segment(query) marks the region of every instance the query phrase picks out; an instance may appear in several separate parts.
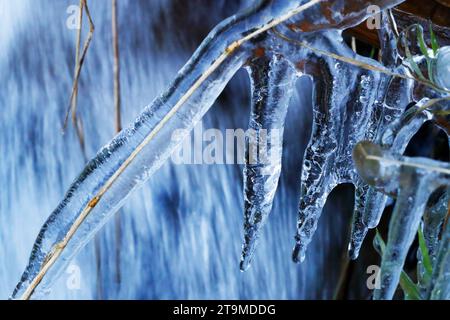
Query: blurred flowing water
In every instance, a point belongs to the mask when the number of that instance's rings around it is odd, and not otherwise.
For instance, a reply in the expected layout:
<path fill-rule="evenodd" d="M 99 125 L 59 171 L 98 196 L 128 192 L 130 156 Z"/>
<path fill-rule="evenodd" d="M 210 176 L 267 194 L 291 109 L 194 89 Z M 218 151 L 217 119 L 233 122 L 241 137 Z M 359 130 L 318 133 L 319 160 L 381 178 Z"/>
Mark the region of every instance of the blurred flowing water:
<path fill-rule="evenodd" d="M 285 137 L 283 171 L 272 214 L 265 229 L 252 267 L 245 274 L 239 271 L 243 216 L 242 167 L 238 165 L 177 165 L 167 162 L 141 190 L 137 191 L 120 211 L 118 220 L 112 220 L 77 257 L 56 284 L 48 297 L 58 299 L 295 299 L 332 298 L 340 270 L 340 257 L 345 247 L 352 200 L 350 194 L 328 205 L 304 264 L 296 265 L 291 260 L 298 201 L 300 169 L 304 149 L 310 133 L 311 105 L 311 86 L 308 79 L 300 79 L 295 97 L 291 103 Z M 84 160 L 73 126 L 62 136 L 61 129 L 71 90 L 74 64 L 76 32 L 66 26 L 68 6 L 77 4 L 76 0 L 0 0 L 0 204 L 0 298 L 8 298 L 25 268 L 33 242 L 42 224 L 61 199 L 71 182 L 83 168 Z M 222 0 L 215 1 L 201 0 L 118 0 L 121 56 L 122 110 L 124 126 L 132 121 L 143 107 L 161 93 L 213 26 L 245 5 L 244 1 Z M 87 157 L 92 157 L 98 149 L 114 136 L 114 118 L 112 68 L 111 1 L 88 1 L 96 28 L 80 79 L 78 113 L 84 124 Z M 232 129 L 247 128 L 249 112 L 249 79 L 244 70 L 237 74 L 203 121 L 204 128 Z M 73 286 L 73 275 L 79 275 L 79 286 Z M 83 34 L 87 33 L 88 27 L 85 23 Z"/>

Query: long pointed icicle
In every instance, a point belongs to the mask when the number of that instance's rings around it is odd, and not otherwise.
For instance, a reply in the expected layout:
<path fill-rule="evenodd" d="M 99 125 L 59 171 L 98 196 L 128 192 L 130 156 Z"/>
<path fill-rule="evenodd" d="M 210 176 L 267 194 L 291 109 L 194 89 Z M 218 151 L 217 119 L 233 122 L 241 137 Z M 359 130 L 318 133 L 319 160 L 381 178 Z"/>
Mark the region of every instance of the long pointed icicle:
<path fill-rule="evenodd" d="M 358 255 L 369 228 L 373 228 L 374 224 L 372 220 L 376 220 L 375 226 L 385 207 L 387 197 L 361 182 L 355 183 L 355 204 L 352 222 L 352 227 L 349 246 L 349 258 L 356 259 Z M 413 81 L 404 79 L 392 77 L 383 100 L 382 108 L 380 108 L 381 113 L 379 129 L 374 140 L 377 140 L 383 131 L 389 124 L 392 119 L 397 119 L 403 112 L 407 105 L 411 101 L 412 93 Z M 399 65 L 400 59 L 398 52 L 396 35 L 397 33 L 395 20 L 390 10 L 386 10 L 381 13 L 381 27 L 378 32 L 380 43 L 382 62 L 384 66 L 399 73 L 405 73 L 405 67 Z"/>
<path fill-rule="evenodd" d="M 323 68 L 314 79 L 315 106 L 317 110 L 313 114 L 313 127 L 310 142 L 305 152 L 302 171 L 301 182 L 301 189 L 298 224 L 298 229 L 295 237 L 296 243 L 293 253 L 293 260 L 296 262 L 304 261 L 306 249 L 317 226 L 317 222 L 324 206 L 328 195 L 337 183 L 333 179 L 331 168 L 331 163 L 332 155 L 335 151 L 337 147 L 337 142 L 331 134 L 333 127 L 326 119 L 340 116 L 338 115 L 329 113 L 337 111 L 334 109 L 328 110 L 328 100 L 331 95 L 331 87 L 332 77 L 327 68 Z M 309 63 L 311 67 L 315 66 L 319 68 L 320 62 L 313 63 L 310 59 Z M 322 65 L 326 65 L 324 61 Z"/>
<path fill-rule="evenodd" d="M 143 112 L 133 125 L 116 136 L 112 142 L 101 150 L 94 159 L 90 161 L 85 169 L 70 188 L 64 199 L 45 223 L 38 236 L 31 255 L 29 264 L 13 294 L 13 298 L 29 298 L 39 284 L 43 293 L 51 284 L 53 279 L 63 271 L 66 264 L 90 239 L 106 222 L 111 215 L 122 206 L 123 202 L 130 193 L 160 167 L 182 140 L 181 135 L 174 139 L 172 135 L 175 129 L 182 129 L 187 133 L 191 130 L 213 103 L 226 84 L 244 62 L 244 50 L 233 55 L 208 78 L 195 93 L 186 100 L 184 108 L 177 108 L 177 102 L 184 96 L 183 88 L 192 86 L 191 81 L 202 74 L 201 67 L 188 66 L 179 81 L 179 87 L 156 101 Z"/>
<path fill-rule="evenodd" d="M 388 148 L 393 152 L 400 154 L 403 154 L 412 138 L 419 130 L 425 122 L 433 118 L 432 114 L 428 112 L 423 112 L 417 115 L 416 110 L 420 109 L 423 104 L 427 103 L 428 99 L 423 99 L 422 101 L 418 102 L 416 106 L 410 109 L 396 120 L 392 124 L 386 128 L 379 140 L 384 148 Z M 378 225 L 380 220 L 387 200 L 387 196 L 377 191 L 372 187 L 368 191 L 367 201 L 363 219 L 365 225 L 370 229 L 376 228 Z M 407 87 L 411 85 L 405 84 L 403 85 Z"/>
<path fill-rule="evenodd" d="M 355 186 L 355 201 L 352 219 L 350 239 L 348 249 L 348 256 L 353 260 L 357 258 L 363 242 L 368 232 L 368 227 L 364 220 L 364 212 L 371 209 L 367 208 L 373 191 L 370 187 L 361 181 L 356 181 Z M 397 47 L 394 29 L 395 29 L 395 23 L 390 10 L 381 11 L 381 18 L 380 29 L 378 30 L 378 34 L 380 41 L 381 61 L 384 66 L 390 68 L 394 68 L 396 64 L 398 57 Z M 384 208 L 384 203 L 377 203 L 377 208 Z"/>
<path fill-rule="evenodd" d="M 297 73 L 294 67 L 283 57 L 267 51 L 262 47 L 255 50 L 257 57 L 253 60 L 248 68 L 250 73 L 252 90 L 252 106 L 248 134 L 246 138 L 246 145 L 244 175 L 244 240 L 240 267 L 242 271 L 246 270 L 250 265 L 259 236 L 260 230 L 263 226 L 271 210 L 281 171 L 282 142 L 285 120 L 289 102 L 292 95 Z"/>
<path fill-rule="evenodd" d="M 422 158 L 411 158 L 394 155 L 384 150 L 379 146 L 369 142 L 361 142 L 355 148 L 353 155 L 358 171 L 365 181 L 384 193 L 398 197 L 390 222 L 388 239 L 382 259 L 380 278 L 381 287 L 374 292 L 374 299 L 392 299 L 396 290 L 408 251 L 417 233 L 424 211 L 427 202 L 431 194 L 440 187 L 450 185 L 450 164 Z"/>

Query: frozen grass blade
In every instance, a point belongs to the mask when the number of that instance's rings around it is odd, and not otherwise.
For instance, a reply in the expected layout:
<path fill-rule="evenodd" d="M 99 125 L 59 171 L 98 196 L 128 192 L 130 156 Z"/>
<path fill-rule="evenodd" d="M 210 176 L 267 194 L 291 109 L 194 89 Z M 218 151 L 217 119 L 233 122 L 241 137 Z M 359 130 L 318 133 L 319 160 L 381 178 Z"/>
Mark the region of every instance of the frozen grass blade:
<path fill-rule="evenodd" d="M 402 271 L 400 278 L 400 285 L 404 293 L 406 300 L 421 300 L 420 292 L 418 287 L 411 279 L 405 271 Z M 376 234 L 374 238 L 373 245 L 375 249 L 379 254 L 382 258 L 385 251 L 386 245 L 377 229 Z"/>
<path fill-rule="evenodd" d="M 432 265 L 428 250 L 423 233 L 421 226 L 418 231 L 418 236 L 420 251 L 421 257 L 422 255 L 422 260 L 425 271 L 425 281 L 428 282 L 431 278 L 433 272 Z"/>

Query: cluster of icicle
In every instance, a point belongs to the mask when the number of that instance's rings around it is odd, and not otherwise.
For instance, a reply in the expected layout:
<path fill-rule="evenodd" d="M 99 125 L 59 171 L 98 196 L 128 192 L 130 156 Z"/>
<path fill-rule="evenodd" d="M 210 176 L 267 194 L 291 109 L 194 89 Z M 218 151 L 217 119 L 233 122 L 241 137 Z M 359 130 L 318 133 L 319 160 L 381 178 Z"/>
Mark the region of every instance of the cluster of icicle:
<path fill-rule="evenodd" d="M 252 107 L 249 127 L 258 132 L 263 129 L 270 133 L 272 129 L 283 130 L 287 108 L 296 80 L 302 76 L 309 76 L 314 83 L 313 127 L 311 139 L 305 154 L 302 171 L 300 204 L 294 260 L 301 261 L 315 230 L 328 194 L 339 184 L 352 183 L 356 186 L 355 209 L 350 251 L 351 258 L 356 258 L 367 230 L 376 226 L 382 213 L 387 197 L 362 179 L 355 169 L 352 152 L 357 143 L 364 140 L 380 142 L 383 146 L 401 154 L 409 140 L 424 121 L 433 116 L 425 112 L 411 120 L 402 118 L 407 105 L 415 99 L 414 93 L 417 89 L 412 79 L 395 77 L 336 60 L 324 51 L 355 59 L 369 65 L 386 68 L 392 72 L 408 75 L 410 70 L 402 64 L 389 15 L 383 14 L 383 28 L 380 33 L 383 56 L 383 65 L 371 59 L 356 55 L 342 40 L 342 31 L 367 19 L 369 6 L 376 5 L 385 11 L 403 0 L 380 0 L 376 1 L 344 0 L 329 1 L 321 0 L 261 0 L 250 8 L 224 21 L 212 31 L 182 70 L 167 91 L 148 106 L 131 126 L 121 132 L 88 163 L 85 169 L 72 185 L 63 200 L 41 229 L 33 249 L 29 263 L 12 297 L 25 299 L 38 298 L 46 292 L 71 259 L 95 234 L 120 207 L 131 192 L 145 181 L 162 165 L 183 139 L 173 141 L 172 132 L 177 129 L 192 129 L 208 110 L 237 70 L 244 67 L 249 71 L 252 89 Z M 271 161 L 246 162 L 244 169 L 244 240 L 241 267 L 244 271 L 250 264 L 261 229 L 270 213 L 281 170 L 281 145 L 268 143 Z M 425 195 L 421 193 L 417 199 L 413 193 L 413 209 L 406 214 L 415 215 L 410 221 L 411 229 L 406 230 L 393 228 L 389 236 L 388 250 L 383 260 L 383 288 L 375 294 L 376 298 L 391 299 L 415 226 L 417 230 L 419 212 L 426 202 Z M 427 233 L 430 245 L 435 247 L 436 259 L 443 270 L 448 272 L 448 256 L 437 249 L 436 237 Z M 247 139 L 247 157 L 258 141 Z M 446 276 L 445 272 L 438 274 L 434 280 L 438 286 Z M 436 221 L 431 217 L 425 227 L 431 230 Z"/>

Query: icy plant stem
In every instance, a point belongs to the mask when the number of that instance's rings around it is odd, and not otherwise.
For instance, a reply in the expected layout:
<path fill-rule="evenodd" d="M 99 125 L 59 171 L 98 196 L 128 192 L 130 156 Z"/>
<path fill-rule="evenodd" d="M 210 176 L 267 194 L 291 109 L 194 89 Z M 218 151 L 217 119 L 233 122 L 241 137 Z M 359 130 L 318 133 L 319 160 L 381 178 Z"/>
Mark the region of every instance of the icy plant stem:
<path fill-rule="evenodd" d="M 398 284 L 406 257 L 417 233 L 427 203 L 432 193 L 442 187 L 450 185 L 450 167 L 447 163 L 421 158 L 412 158 L 400 156 L 384 150 L 376 144 L 365 141 L 359 143 L 355 148 L 353 156 L 358 172 L 365 181 L 384 193 L 395 196 L 397 198 L 394 210 L 390 221 L 387 245 L 383 254 L 380 275 L 381 287 L 374 292 L 374 299 L 392 299 Z"/>
<path fill-rule="evenodd" d="M 427 186 L 428 181 L 423 182 L 419 180 L 419 184 L 417 184 L 412 188 L 401 189 L 398 195 L 396 204 L 389 226 L 389 235 L 386 249 L 383 255 L 380 275 L 381 283 L 381 289 L 374 291 L 374 299 L 392 299 L 400 279 L 400 277 L 409 248 L 412 243 L 417 232 L 429 193 Z M 417 182 L 414 178 L 409 182 Z"/>

